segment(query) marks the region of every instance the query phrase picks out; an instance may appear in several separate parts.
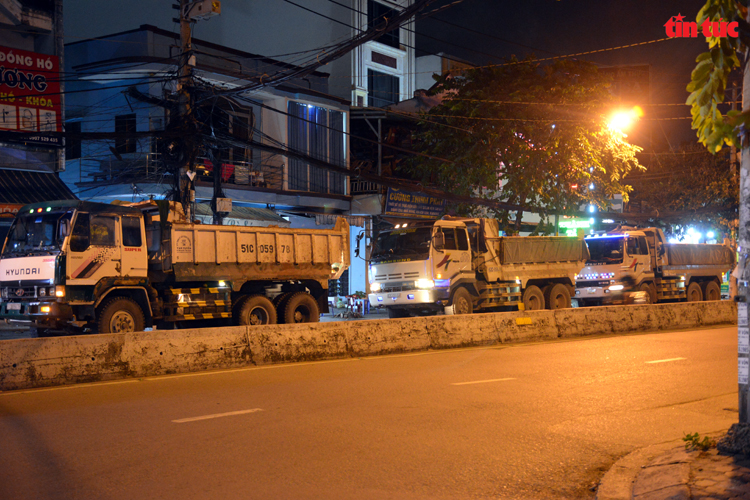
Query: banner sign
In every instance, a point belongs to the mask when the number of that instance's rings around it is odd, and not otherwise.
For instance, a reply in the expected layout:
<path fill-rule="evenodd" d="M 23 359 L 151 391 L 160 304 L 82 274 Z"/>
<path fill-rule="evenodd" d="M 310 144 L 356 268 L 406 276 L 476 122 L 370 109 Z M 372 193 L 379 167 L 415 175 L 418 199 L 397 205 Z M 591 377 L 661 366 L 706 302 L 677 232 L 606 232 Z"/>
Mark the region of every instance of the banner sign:
<path fill-rule="evenodd" d="M 59 60 L 57 56 L 42 54 L 4 47 L 0 47 L 0 131 L 21 132 L 15 140 L 57 146 L 61 146 L 61 138 L 51 137 L 47 132 L 62 132 Z"/>
<path fill-rule="evenodd" d="M 441 216 L 444 210 L 445 199 L 432 197 L 421 193 L 405 191 L 394 188 L 388 188 L 387 197 L 385 205 L 384 215 L 407 216 L 407 217 L 437 219 Z"/>
<path fill-rule="evenodd" d="M 0 217 L 8 217 L 12 218 L 16 216 L 19 210 L 23 205 L 19 204 L 0 203 Z M 0 243 L 0 246 L 2 246 L 2 243 Z"/>

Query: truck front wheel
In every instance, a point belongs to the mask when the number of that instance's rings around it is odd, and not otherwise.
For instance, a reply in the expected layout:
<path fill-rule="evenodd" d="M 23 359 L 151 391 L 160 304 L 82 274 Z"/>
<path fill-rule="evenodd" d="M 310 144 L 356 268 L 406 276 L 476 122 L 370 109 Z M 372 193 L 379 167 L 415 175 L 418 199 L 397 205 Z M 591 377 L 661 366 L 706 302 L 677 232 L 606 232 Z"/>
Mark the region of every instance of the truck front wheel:
<path fill-rule="evenodd" d="M 648 304 L 654 304 L 657 302 L 656 291 L 655 286 L 650 283 L 642 283 L 639 288 L 639 291 L 645 292 L 648 299 Z"/>
<path fill-rule="evenodd" d="M 284 322 L 288 324 L 301 323 L 308 323 L 319 322 L 320 316 L 318 305 L 316 300 L 309 294 L 305 292 L 297 292 L 288 298 L 283 308 L 283 312 Z"/>
<path fill-rule="evenodd" d="M 113 297 L 107 301 L 101 309 L 98 316 L 97 327 L 99 333 L 129 333 L 143 331 L 145 324 L 144 313 L 138 304 L 133 300 L 127 297 Z"/>
<path fill-rule="evenodd" d="M 452 301 L 453 309 L 453 313 L 457 315 L 460 314 L 471 314 L 473 311 L 473 306 L 472 299 L 470 294 L 466 288 L 461 287 L 455 290 Z"/>
<path fill-rule="evenodd" d="M 523 294 L 522 299 L 524 306 L 525 310 L 539 310 L 544 309 L 545 305 L 544 297 L 542 292 L 536 285 L 532 285 L 527 287 Z"/>
<path fill-rule="evenodd" d="M 248 325 L 252 326 L 272 324 L 276 324 L 277 320 L 277 315 L 276 310 L 271 301 L 262 295 L 255 295 L 249 297 L 243 301 L 238 314 L 238 323 L 241 325 Z"/>
<path fill-rule="evenodd" d="M 409 317 L 409 314 L 407 310 L 397 308 L 387 307 L 386 308 L 389 320 L 390 319 L 401 318 Z"/>

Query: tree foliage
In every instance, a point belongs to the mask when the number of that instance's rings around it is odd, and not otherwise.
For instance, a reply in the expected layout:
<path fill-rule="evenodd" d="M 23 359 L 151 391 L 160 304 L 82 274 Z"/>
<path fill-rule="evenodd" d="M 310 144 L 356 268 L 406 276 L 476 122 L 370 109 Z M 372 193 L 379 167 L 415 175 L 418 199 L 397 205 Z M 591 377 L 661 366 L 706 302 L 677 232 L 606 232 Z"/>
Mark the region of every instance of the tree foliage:
<path fill-rule="evenodd" d="M 514 60 L 504 65 L 468 70 L 459 77 L 443 77 L 433 90 L 444 96 L 442 103 L 423 115 L 416 137 L 416 148 L 435 157 L 453 160 L 454 163 L 420 157 L 413 159 L 409 167 L 414 175 L 453 193 L 503 201 L 517 205 L 539 207 L 539 212 L 573 213 L 584 204 L 594 204 L 606 211 L 614 194 L 622 194 L 625 200 L 631 189 L 622 179 L 630 170 L 642 168 L 634 155 L 640 149 L 625 142 L 623 134 L 607 129 L 604 114 L 613 111 L 612 99 L 608 90 L 608 78 L 598 72 L 594 65 L 580 61 L 562 60 L 543 67 L 532 59 Z M 494 211 L 506 229 L 510 228 L 510 214 L 506 211 Z M 522 212 L 515 213 L 514 228 L 520 229 Z M 469 215 L 473 207 L 463 206 L 456 209 Z"/>
<path fill-rule="evenodd" d="M 718 152 L 724 145 L 740 145 L 736 132 L 737 125 L 748 122 L 748 116 L 737 111 L 730 111 L 725 115 L 718 109 L 718 105 L 724 102 L 726 86 L 729 74 L 741 65 L 736 53 L 741 47 L 740 39 L 732 37 L 706 37 L 710 50 L 699 55 L 696 60 L 697 64 L 691 75 L 691 82 L 686 88 L 691 93 L 686 102 L 691 106 L 692 128 L 697 130 L 698 139 L 712 153 Z M 744 20 L 747 11 L 733 0 L 708 0 L 699 12 L 696 20 L 699 28 L 707 21 L 718 22 L 722 19 L 726 21 L 730 21 L 741 15 Z"/>
<path fill-rule="evenodd" d="M 628 179 L 635 187 L 631 205 L 636 203 L 640 204 L 642 210 L 651 211 L 661 222 L 684 228 L 691 226 L 702 228 L 721 228 L 729 234 L 733 227 L 733 221 L 738 218 L 739 196 L 738 176 L 731 174 L 729 158 L 725 155 L 713 155 L 697 143 L 692 145 L 687 145 L 674 153 L 658 155 L 649 167 L 648 172 Z"/>

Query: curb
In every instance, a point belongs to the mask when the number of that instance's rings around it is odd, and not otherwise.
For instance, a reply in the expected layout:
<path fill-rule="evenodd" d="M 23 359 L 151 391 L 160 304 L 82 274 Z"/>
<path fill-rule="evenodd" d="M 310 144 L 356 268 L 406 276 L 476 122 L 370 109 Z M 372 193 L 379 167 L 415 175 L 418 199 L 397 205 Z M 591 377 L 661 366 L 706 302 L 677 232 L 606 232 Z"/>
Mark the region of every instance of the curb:
<path fill-rule="evenodd" d="M 639 449 L 621 458 L 609 469 L 600 482 L 597 489 L 596 500 L 633 500 L 633 490 L 638 474 L 651 462 L 658 457 L 667 453 L 677 448 L 684 449 L 684 444 L 681 440 L 677 440 L 658 444 Z"/>

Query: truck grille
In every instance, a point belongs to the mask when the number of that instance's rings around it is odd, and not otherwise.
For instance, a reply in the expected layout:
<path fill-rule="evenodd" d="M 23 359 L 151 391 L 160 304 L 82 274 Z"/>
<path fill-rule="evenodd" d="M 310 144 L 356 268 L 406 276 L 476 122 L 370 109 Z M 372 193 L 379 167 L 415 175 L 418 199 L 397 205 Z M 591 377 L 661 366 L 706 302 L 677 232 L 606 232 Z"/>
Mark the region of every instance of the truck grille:
<path fill-rule="evenodd" d="M 375 281 L 382 281 L 409 280 L 415 280 L 419 278 L 419 272 L 408 272 L 406 273 L 399 273 L 383 274 L 379 274 L 375 276 Z"/>
<path fill-rule="evenodd" d="M 593 281 L 576 281 L 576 287 L 606 287 L 610 285 L 610 280 L 595 280 Z"/>

